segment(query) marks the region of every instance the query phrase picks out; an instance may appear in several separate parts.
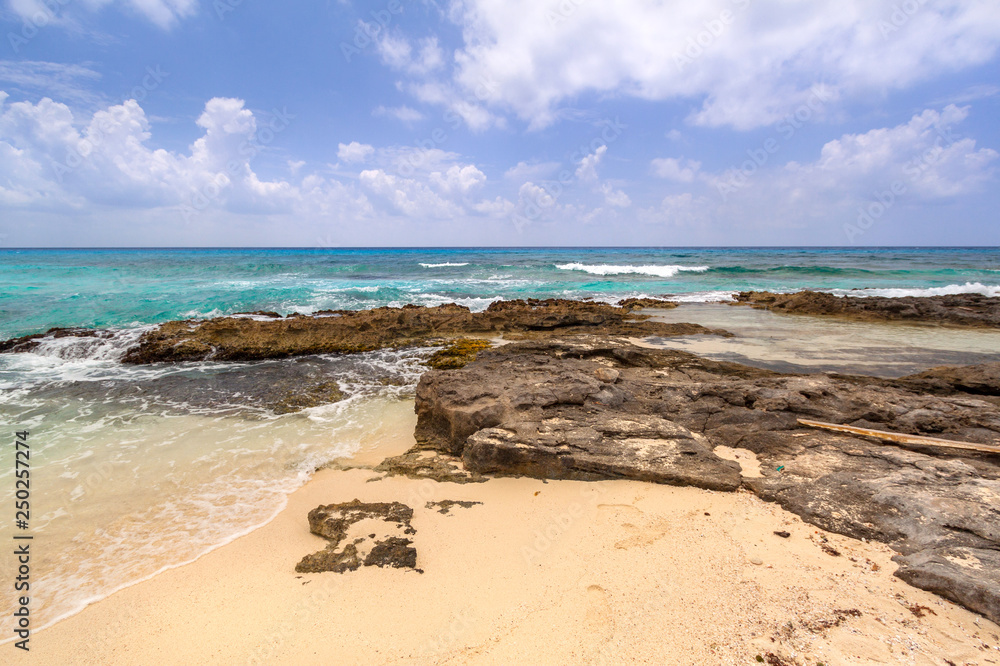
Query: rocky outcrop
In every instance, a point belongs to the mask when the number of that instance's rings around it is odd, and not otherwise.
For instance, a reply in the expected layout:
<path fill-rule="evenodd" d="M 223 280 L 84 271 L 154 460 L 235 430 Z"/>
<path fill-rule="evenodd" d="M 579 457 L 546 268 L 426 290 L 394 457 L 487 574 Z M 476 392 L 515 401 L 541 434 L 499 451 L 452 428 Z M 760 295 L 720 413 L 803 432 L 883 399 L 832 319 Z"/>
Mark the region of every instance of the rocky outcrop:
<path fill-rule="evenodd" d="M 0 353 L 20 353 L 33 351 L 45 339 L 57 339 L 67 337 L 110 337 L 110 332 L 91 329 L 69 328 L 57 328 L 50 328 L 47 332 L 28 335 L 10 339 L 0 342 Z"/>
<path fill-rule="evenodd" d="M 713 330 L 694 324 L 653 322 L 627 308 L 592 302 L 529 299 L 525 301 L 503 301 L 494 303 L 484 312 L 471 312 L 468 308 L 454 304 L 430 307 L 408 305 L 400 308 L 384 307 L 361 311 L 323 311 L 312 316 L 296 315 L 279 317 L 270 312 L 252 313 L 201 321 L 171 321 L 147 332 L 123 355 L 122 362 L 134 364 L 207 360 L 240 361 L 280 358 L 311 354 L 364 352 L 389 347 L 398 348 L 434 344 L 446 339 L 463 336 L 502 336 L 509 339 L 545 338 L 557 334 L 597 333 L 626 336 L 673 336 L 699 334 L 731 335 L 724 331 Z M 68 335 L 107 335 L 105 331 L 54 330 L 47 333 L 0 342 L 0 351 L 32 351 L 44 338 Z M 466 356 L 478 350 L 466 349 Z"/>
<path fill-rule="evenodd" d="M 807 290 L 788 294 L 754 291 L 740 292 L 735 297 L 735 304 L 784 313 L 835 317 L 866 321 L 907 321 L 968 327 L 1000 327 L 1000 298 L 993 298 L 974 293 L 924 297 L 884 297 L 872 296 L 864 297 L 842 296 Z"/>
<path fill-rule="evenodd" d="M 330 541 L 324 550 L 304 557 L 294 568 L 298 573 L 315 573 L 329 571 L 339 573 L 356 570 L 362 566 L 372 566 L 415 569 L 417 553 L 406 536 L 416 534 L 411 524 L 413 509 L 398 502 L 384 503 L 363 503 L 356 499 L 351 502 L 336 504 L 322 505 L 309 512 L 308 519 L 311 532 Z M 357 524 L 363 522 L 363 530 L 355 535 Z M 378 521 L 378 527 L 373 527 L 370 521 Z M 340 549 L 340 543 L 349 541 Z"/>
<path fill-rule="evenodd" d="M 796 421 L 803 418 L 1000 446 L 1000 415 L 995 369 L 991 366 L 934 370 L 896 380 L 857 376 L 784 374 L 730 363 L 710 361 L 681 351 L 648 349 L 601 337 L 580 336 L 510 344 L 483 352 L 463 369 L 426 372 L 417 387 L 417 448 L 408 456 L 460 457 L 468 474 L 584 479 L 627 478 L 724 490 L 743 486 L 829 531 L 886 542 L 900 553 L 900 576 L 916 585 L 940 593 L 996 621 L 1000 619 L 1000 588 L 996 575 L 1000 541 L 1000 454 L 918 447 L 903 448 L 859 437 L 805 428 Z M 717 445 L 750 450 L 760 462 L 761 477 L 741 476 L 739 465 L 712 453 Z"/>
<path fill-rule="evenodd" d="M 631 298 L 623 299 L 617 302 L 617 306 L 633 309 L 653 308 L 666 309 L 672 309 L 678 307 L 679 303 L 675 301 L 671 301 L 663 299 L 646 297 L 644 298 Z"/>

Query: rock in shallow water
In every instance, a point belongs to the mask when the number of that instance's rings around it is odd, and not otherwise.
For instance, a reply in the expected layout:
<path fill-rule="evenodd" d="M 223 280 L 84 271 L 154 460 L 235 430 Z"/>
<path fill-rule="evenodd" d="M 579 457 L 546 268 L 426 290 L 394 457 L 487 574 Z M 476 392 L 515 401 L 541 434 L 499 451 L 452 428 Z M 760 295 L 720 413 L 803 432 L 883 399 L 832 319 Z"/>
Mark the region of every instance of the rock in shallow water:
<path fill-rule="evenodd" d="M 829 293 L 806 290 L 787 294 L 754 291 L 740 292 L 735 297 L 735 303 L 785 313 L 828 316 L 866 321 L 909 321 L 967 327 L 1000 327 L 1000 299 L 972 293 L 922 297 L 836 296 Z"/>

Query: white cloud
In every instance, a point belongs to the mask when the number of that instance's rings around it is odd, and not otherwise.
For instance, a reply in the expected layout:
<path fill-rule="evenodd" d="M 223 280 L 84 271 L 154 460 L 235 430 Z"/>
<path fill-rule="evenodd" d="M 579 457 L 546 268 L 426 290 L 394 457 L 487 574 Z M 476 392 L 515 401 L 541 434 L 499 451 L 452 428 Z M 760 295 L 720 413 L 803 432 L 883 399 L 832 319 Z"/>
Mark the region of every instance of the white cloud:
<path fill-rule="evenodd" d="M 350 144 L 338 143 L 338 159 L 349 163 L 366 161 L 374 152 L 373 146 L 353 141 Z"/>
<path fill-rule="evenodd" d="M 523 182 L 531 180 L 542 180 L 554 173 L 559 168 L 560 164 L 556 162 L 529 163 L 521 160 L 517 165 L 507 170 L 504 174 L 504 178 L 517 182 Z"/>
<path fill-rule="evenodd" d="M 380 105 L 373 110 L 372 115 L 376 117 L 391 117 L 408 124 L 423 120 L 425 116 L 419 111 L 405 105 L 397 107 L 387 107 Z"/>
<path fill-rule="evenodd" d="M 968 109 L 950 105 L 941 111 L 927 110 L 912 117 L 910 121 L 895 127 L 877 129 L 861 134 L 847 134 L 824 145 L 816 162 L 804 164 L 790 162 L 783 169 L 783 177 L 789 188 L 807 185 L 814 189 L 839 193 L 867 191 L 897 181 L 903 183 L 913 197 L 926 200 L 950 197 L 970 193 L 982 187 L 994 174 L 991 165 L 998 156 L 997 152 L 988 148 L 977 149 L 975 139 L 959 137 L 957 126 L 968 116 Z"/>
<path fill-rule="evenodd" d="M 608 183 L 604 183 L 601 188 L 601 191 L 604 195 L 606 203 L 613 206 L 623 208 L 628 207 L 632 204 L 630 197 L 621 190 L 615 189 Z"/>
<path fill-rule="evenodd" d="M 453 165 L 444 173 L 437 171 L 430 173 L 430 181 L 443 191 L 450 194 L 466 195 L 482 186 L 486 180 L 486 175 L 473 165 Z"/>
<path fill-rule="evenodd" d="M 180 20 L 194 15 L 198 11 L 198 0 L 88 0 L 82 4 L 88 9 L 96 11 L 107 6 L 114 6 L 118 8 L 126 8 L 126 13 L 138 13 L 161 28 L 168 29 L 177 24 Z M 38 23 L 38 16 L 45 16 L 46 25 L 50 24 L 66 26 L 70 24 L 62 15 L 68 2 L 43 2 L 39 0 L 10 0 L 10 8 L 23 19 Z M 58 7 L 60 11 L 53 11 L 53 7 Z"/>
<path fill-rule="evenodd" d="M 773 123 L 807 99 L 814 84 L 825 83 L 833 96 L 854 102 L 986 62 L 995 55 L 1000 38 L 1000 18 L 994 0 L 946 0 L 918 4 L 915 13 L 899 15 L 898 0 L 821 0 L 794 4 L 779 0 L 706 0 L 696 3 L 679 0 L 622 0 L 615 2 L 538 3 L 533 0 L 454 0 L 448 16 L 462 28 L 464 45 L 455 52 L 451 81 L 458 86 L 452 96 L 487 90 L 479 100 L 493 112 L 510 111 L 536 129 L 553 123 L 565 103 L 587 93 L 622 95 L 654 100 L 690 100 L 702 105 L 689 116 L 690 123 L 746 129 Z M 451 85 L 445 79 L 423 81 L 439 88 Z"/>
<path fill-rule="evenodd" d="M 404 71 L 412 75 L 426 75 L 444 66 L 444 54 L 435 36 L 419 40 L 416 50 L 404 36 L 397 34 L 391 35 L 385 32 L 376 41 L 377 49 L 383 63 L 395 69 Z"/>
<path fill-rule="evenodd" d="M 774 152 L 763 164 L 749 159 L 742 164 L 720 172 L 695 171 L 690 179 L 674 177 L 690 191 L 670 194 L 656 207 L 643 210 L 640 218 L 648 222 L 655 219 L 668 224 L 701 224 L 718 228 L 737 221 L 744 232 L 754 229 L 793 229 L 815 224 L 830 229 L 833 239 L 845 240 L 840 226 L 857 218 L 858 210 L 879 201 L 878 210 L 905 222 L 909 212 L 926 208 L 928 204 L 941 204 L 983 190 L 995 180 L 998 154 L 994 149 L 977 147 L 975 139 L 961 136 L 959 127 L 968 115 L 968 109 L 949 105 L 940 111 L 926 110 L 899 125 L 846 135 L 825 144 L 814 161 L 777 163 Z M 672 165 L 666 171 L 677 175 Z"/>
<path fill-rule="evenodd" d="M 424 184 L 412 178 L 404 178 L 379 169 L 361 171 L 359 178 L 362 187 L 388 202 L 397 213 L 416 218 L 428 216 L 438 218 L 447 218 L 459 215 L 462 211 L 457 205 L 443 198 Z"/>
<path fill-rule="evenodd" d="M 239 99 L 217 98 L 208 101 L 196 122 L 204 133 L 192 143 L 188 154 L 152 148 L 149 121 L 138 103 L 131 100 L 94 113 L 89 120 L 76 118 L 68 106 L 44 98 L 36 104 L 28 102 L 7 103 L 2 93 L 0 109 L 0 179 L 3 201 L 38 210 L 83 210 L 95 204 L 122 210 L 171 208 L 187 216 L 209 210 L 260 213 L 305 208 L 312 204 L 300 200 L 298 188 L 286 181 L 263 181 L 250 166 L 255 156 L 267 149 L 257 132 L 258 121 Z M 269 130 L 276 134 L 285 128 L 277 119 L 269 123 Z M 325 197 L 338 191 L 337 185 L 328 183 Z M 317 196 L 313 204 L 322 205 L 322 197 Z"/>
<path fill-rule="evenodd" d="M 46 95 L 72 103 L 91 105 L 97 104 L 101 99 L 90 89 L 92 83 L 101 78 L 99 73 L 92 69 L 83 65 L 38 61 L 18 61 L 0 60 L 0 82 L 8 83 L 11 89 Z"/>
<path fill-rule="evenodd" d="M 596 181 L 598 177 L 596 169 L 607 149 L 607 145 L 602 145 L 596 149 L 594 153 L 589 154 L 583 157 L 579 162 L 575 174 L 576 178 L 584 182 L 592 182 Z"/>
<path fill-rule="evenodd" d="M 678 182 L 689 183 L 695 179 L 696 172 L 700 169 L 702 163 L 691 160 L 685 160 L 674 158 L 657 158 L 652 160 L 651 165 L 654 174 L 659 177 Z"/>

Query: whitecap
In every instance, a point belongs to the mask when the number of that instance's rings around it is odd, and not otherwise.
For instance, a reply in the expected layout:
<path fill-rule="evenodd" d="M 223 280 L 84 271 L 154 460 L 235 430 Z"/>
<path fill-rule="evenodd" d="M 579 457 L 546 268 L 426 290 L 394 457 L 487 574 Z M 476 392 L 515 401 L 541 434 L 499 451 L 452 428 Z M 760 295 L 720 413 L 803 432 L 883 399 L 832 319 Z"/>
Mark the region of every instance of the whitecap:
<path fill-rule="evenodd" d="M 709 270 L 709 266 L 654 265 L 643 265 L 639 266 L 627 265 L 591 265 L 579 263 L 568 263 L 566 264 L 557 264 L 556 268 L 563 270 L 581 271 L 592 274 L 603 275 L 640 274 L 666 278 L 672 277 L 683 271 L 694 272 L 704 272 Z"/>
<path fill-rule="evenodd" d="M 916 297 L 941 296 L 971 293 L 977 293 L 989 297 L 1000 297 L 1000 285 L 985 285 L 979 282 L 973 283 L 968 282 L 963 285 L 950 285 L 943 287 L 921 288 L 869 288 L 853 290 L 832 290 L 832 293 L 854 297 L 880 296 L 887 297 Z"/>

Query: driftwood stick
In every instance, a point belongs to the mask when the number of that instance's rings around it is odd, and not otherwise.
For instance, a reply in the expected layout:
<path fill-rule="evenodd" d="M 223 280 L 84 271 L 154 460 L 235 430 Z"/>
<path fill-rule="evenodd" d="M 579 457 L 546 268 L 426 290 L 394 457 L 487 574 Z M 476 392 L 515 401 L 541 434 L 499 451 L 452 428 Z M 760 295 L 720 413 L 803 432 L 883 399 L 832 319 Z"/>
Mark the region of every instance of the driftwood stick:
<path fill-rule="evenodd" d="M 806 426 L 822 429 L 866 436 L 897 443 L 961 449 L 1000 454 L 1000 446 L 994 446 L 956 441 L 930 437 L 896 433 L 844 425 L 835 424 L 804 419 L 798 419 L 799 423 Z"/>

